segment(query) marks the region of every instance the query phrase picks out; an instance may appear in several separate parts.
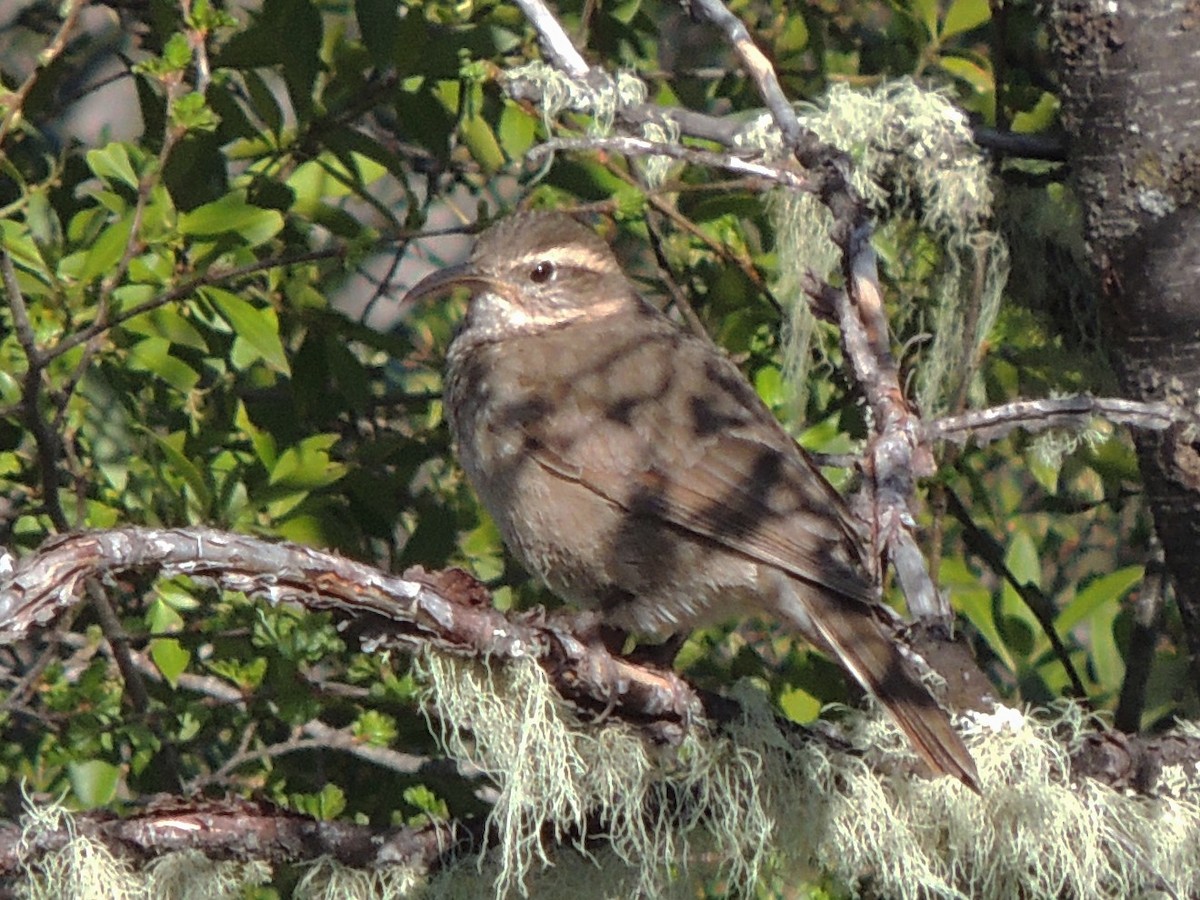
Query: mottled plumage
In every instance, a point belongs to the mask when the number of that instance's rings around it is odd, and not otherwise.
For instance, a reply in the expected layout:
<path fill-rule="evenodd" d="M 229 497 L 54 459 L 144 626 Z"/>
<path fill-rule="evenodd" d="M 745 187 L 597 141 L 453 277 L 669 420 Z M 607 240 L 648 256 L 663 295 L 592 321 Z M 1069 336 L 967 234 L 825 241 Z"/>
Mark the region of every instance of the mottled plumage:
<path fill-rule="evenodd" d="M 761 612 L 783 621 L 838 661 L 886 706 L 933 769 L 978 786 L 974 762 L 942 709 L 918 679 L 882 625 L 889 615 L 861 558 L 863 542 L 841 497 L 774 418 L 736 367 L 706 341 L 686 333 L 638 296 L 605 243 L 590 230 L 562 214 L 515 214 L 483 233 L 466 264 L 434 274 L 410 293 L 414 299 L 466 285 L 473 294 L 466 321 L 449 349 L 445 404 L 459 459 L 514 555 L 573 605 L 600 610 L 606 623 L 638 633 L 663 637 L 705 624 Z"/>

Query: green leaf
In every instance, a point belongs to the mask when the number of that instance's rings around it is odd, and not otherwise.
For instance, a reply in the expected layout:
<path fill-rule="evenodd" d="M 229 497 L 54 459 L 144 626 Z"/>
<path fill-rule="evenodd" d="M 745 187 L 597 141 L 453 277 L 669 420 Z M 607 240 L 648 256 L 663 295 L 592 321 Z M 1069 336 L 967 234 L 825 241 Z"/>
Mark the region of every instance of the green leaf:
<path fill-rule="evenodd" d="M 201 511 L 208 510 L 212 501 L 211 492 L 202 470 L 189 459 L 176 444 L 183 444 L 184 435 L 178 432 L 167 437 L 162 437 L 144 426 L 141 430 L 152 437 L 163 454 L 170 470 L 183 479 L 191 490 Z"/>
<path fill-rule="evenodd" d="M 1051 459 L 1044 453 L 1028 453 L 1025 458 L 1027 470 L 1048 493 L 1053 495 L 1058 493 L 1060 474 L 1062 470 L 1062 458 Z"/>
<path fill-rule="evenodd" d="M 941 27 L 941 40 L 945 39 L 970 30 L 989 21 L 991 17 L 991 12 L 988 0 L 954 0 L 946 14 Z"/>
<path fill-rule="evenodd" d="M 275 371 L 285 375 L 290 373 L 289 365 L 279 333 L 278 320 L 275 310 L 269 307 L 257 308 L 237 295 L 219 288 L 208 287 L 201 290 L 201 294 L 213 304 L 238 338 L 253 349 L 253 353 L 238 360 L 245 365 L 260 359 Z"/>
<path fill-rule="evenodd" d="M 1018 527 L 1014 533 L 1004 560 L 1018 582 L 1040 587 L 1042 576 L 1042 568 L 1033 538 L 1027 529 Z"/>
<path fill-rule="evenodd" d="M 247 435 L 254 449 L 255 454 L 264 467 L 269 470 L 273 468 L 278 458 L 278 452 L 275 439 L 268 431 L 261 429 L 251 420 L 244 403 L 239 400 L 235 414 L 235 426 Z"/>
<path fill-rule="evenodd" d="M 955 605 L 963 614 L 989 646 L 1012 672 L 1016 672 L 1018 668 L 1013 654 L 1003 639 L 995 618 L 991 592 L 980 585 L 977 577 L 962 560 L 954 558 L 943 558 L 938 581 L 948 589 Z"/>
<path fill-rule="evenodd" d="M 944 55 L 937 60 L 937 65 L 950 74 L 966 83 L 977 93 L 982 95 L 994 93 L 995 87 L 994 77 L 991 70 L 960 56 Z"/>
<path fill-rule="evenodd" d="M 1056 630 L 1061 634 L 1067 633 L 1083 620 L 1089 618 L 1099 607 L 1111 603 L 1114 609 L 1119 608 L 1120 602 L 1129 591 L 1140 582 L 1144 575 L 1144 567 L 1139 565 L 1131 565 L 1092 580 L 1086 587 L 1078 591 L 1072 601 L 1060 612 L 1055 621 Z"/>
<path fill-rule="evenodd" d="M 397 15 L 397 6 L 394 0 L 355 0 L 355 14 L 363 42 L 375 66 L 382 69 L 393 64 L 399 30 L 399 19 Z"/>
<path fill-rule="evenodd" d="M 15 262 L 22 264 L 38 272 L 44 272 L 46 268 L 43 258 L 27 227 L 13 219 L 2 219 L 0 223 L 0 240 L 7 251 Z"/>
<path fill-rule="evenodd" d="M 183 626 L 184 620 L 180 613 L 160 597 L 154 599 L 149 606 L 144 617 L 147 628 L 153 633 L 163 633 L 176 631 Z"/>
<path fill-rule="evenodd" d="M 271 471 L 269 482 L 272 486 L 310 490 L 328 485 L 342 478 L 347 470 L 345 466 L 330 459 L 329 450 L 340 438 L 335 434 L 318 434 L 305 439 L 284 451 Z"/>
<path fill-rule="evenodd" d="M 317 203 L 363 193 L 365 188 L 387 174 L 387 168 L 375 160 L 352 150 L 347 156 L 341 158 L 331 153 L 323 153 L 317 159 L 301 164 L 285 183 L 294 192 L 294 207 L 297 211 L 309 215 L 315 214 Z M 346 158 L 353 164 L 352 168 L 346 165 Z"/>
<path fill-rule="evenodd" d="M 156 666 L 165 679 L 173 688 L 177 686 L 179 676 L 186 670 L 191 658 L 191 653 L 174 638 L 158 638 L 150 641 L 150 655 Z"/>
<path fill-rule="evenodd" d="M 171 121 L 173 126 L 183 131 L 195 131 L 210 132 L 215 131 L 220 119 L 209 105 L 204 95 L 199 92 L 191 92 L 180 97 L 171 107 Z"/>
<path fill-rule="evenodd" d="M 255 70 L 251 69 L 242 73 L 250 97 L 251 107 L 272 133 L 279 134 L 284 120 L 282 111 L 273 91 L 269 88 L 261 76 Z"/>
<path fill-rule="evenodd" d="M 397 739 L 399 732 L 393 717 L 376 710 L 366 710 L 359 717 L 352 726 L 352 732 L 356 738 L 372 745 L 385 747 L 390 745 Z"/>
<path fill-rule="evenodd" d="M 460 136 L 473 157 L 488 174 L 495 173 L 505 165 L 505 156 L 490 126 L 482 116 L 472 116 L 464 119 L 460 124 Z"/>
<path fill-rule="evenodd" d="M 170 307 L 161 307 L 128 320 L 120 327 L 133 333 L 151 337 L 163 338 L 173 345 L 188 347 L 202 352 L 207 351 L 208 345 L 200 331 L 177 310 Z"/>
<path fill-rule="evenodd" d="M 344 791 L 335 784 L 330 783 L 325 785 L 319 793 L 313 794 L 294 794 L 289 799 L 293 808 L 314 818 L 327 821 L 337 817 L 346 808 L 346 801 Z"/>
<path fill-rule="evenodd" d="M 1088 632 L 1091 638 L 1092 651 L 1091 659 L 1098 683 L 1104 691 L 1116 693 L 1120 688 L 1125 678 L 1125 662 L 1116 642 L 1114 631 L 1114 623 L 1121 610 L 1119 603 L 1110 606 L 1104 605 L 1097 607 L 1090 617 Z"/>
<path fill-rule="evenodd" d="M 83 808 L 94 808 L 105 805 L 114 799 L 120 779 L 121 771 L 118 767 L 102 760 L 95 759 L 68 763 L 68 775 L 73 792 Z"/>
<path fill-rule="evenodd" d="M 241 690 L 247 692 L 254 691 L 260 687 L 268 671 L 268 664 L 266 659 L 262 657 L 256 657 L 248 661 L 230 659 L 209 661 L 205 663 L 206 667 L 217 676 L 227 679 Z"/>
<path fill-rule="evenodd" d="M 814 721 L 819 715 L 823 704 L 821 700 L 802 688 L 794 686 L 789 686 L 782 691 L 779 698 L 779 704 L 785 715 L 794 722 L 803 723 Z"/>
<path fill-rule="evenodd" d="M 249 204 L 237 194 L 229 194 L 216 201 L 205 204 L 180 217 L 179 230 L 183 235 L 208 238 L 231 234 L 238 235 L 247 246 L 256 246 L 269 240 L 282 230 L 284 223 L 283 217 L 277 210 L 260 208 Z"/>
<path fill-rule="evenodd" d="M 776 408 L 786 401 L 787 391 L 781 371 L 777 366 L 764 366 L 756 372 L 754 384 L 756 392 L 766 405 L 771 408 Z"/>
<path fill-rule="evenodd" d="M 776 55 L 797 53 L 807 47 L 809 40 L 809 34 L 804 16 L 799 12 L 793 12 L 788 18 L 786 24 L 776 40 Z"/>
<path fill-rule="evenodd" d="M 63 240 L 62 227 L 57 213 L 45 191 L 38 191 L 29 195 L 25 218 L 30 234 L 38 248 L 52 258 L 56 258 L 61 251 Z"/>
<path fill-rule="evenodd" d="M 500 145 L 510 160 L 522 160 L 534 143 L 538 120 L 524 109 L 516 104 L 509 102 L 502 111 L 498 126 L 498 137 Z"/>
<path fill-rule="evenodd" d="M 126 145 L 119 143 L 112 143 L 102 148 L 87 151 L 86 160 L 89 167 L 96 176 L 107 182 L 115 181 L 137 190 L 139 186 L 139 179 L 131 161 Z"/>
<path fill-rule="evenodd" d="M 88 252 L 78 275 L 80 280 L 87 282 L 111 272 L 122 258 L 128 246 L 133 224 L 133 217 L 127 215 L 117 220 L 103 230 Z"/>
<path fill-rule="evenodd" d="M 926 34 L 930 39 L 936 39 L 938 32 L 937 26 L 938 22 L 939 5 L 938 0 L 911 0 L 910 4 L 912 17 L 924 26 Z"/>
<path fill-rule="evenodd" d="M 1013 131 L 1023 133 L 1036 133 L 1045 131 L 1052 127 L 1057 118 L 1060 105 L 1058 98 L 1049 92 L 1043 92 L 1035 105 L 1031 108 L 1017 113 L 1013 116 L 1011 126 Z"/>
<path fill-rule="evenodd" d="M 199 381 L 200 375 L 185 362 L 171 355 L 171 341 L 161 337 L 150 337 L 136 343 L 129 351 L 129 366 L 132 370 L 147 372 L 159 378 L 183 394 L 191 391 Z"/>
<path fill-rule="evenodd" d="M 619 1 L 606 7 L 606 9 L 613 18 L 625 25 L 629 25 L 634 19 L 641 7 L 641 0 L 617 0 Z"/>

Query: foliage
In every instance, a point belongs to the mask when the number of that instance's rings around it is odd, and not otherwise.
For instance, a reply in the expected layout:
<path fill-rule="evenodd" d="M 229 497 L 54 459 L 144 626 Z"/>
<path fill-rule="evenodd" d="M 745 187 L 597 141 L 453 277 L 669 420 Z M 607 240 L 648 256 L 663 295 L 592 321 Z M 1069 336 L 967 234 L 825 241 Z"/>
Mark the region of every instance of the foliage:
<path fill-rule="evenodd" d="M 449 456 L 440 403 L 440 357 L 460 310 L 451 303 L 398 320 L 394 302 L 405 283 L 462 250 L 452 234 L 515 203 L 584 207 L 605 216 L 631 271 L 656 292 L 662 275 L 645 248 L 652 235 L 709 332 L 739 360 L 773 410 L 806 423 L 799 439 L 813 449 L 845 453 L 866 433 L 855 389 L 835 364 L 815 372 L 802 410 L 794 410 L 782 373 L 779 305 L 767 291 L 781 268 L 774 226 L 763 196 L 714 172 L 674 168 L 662 189 L 646 191 L 632 166 L 608 156 L 559 155 L 545 168 L 524 166 L 524 153 L 552 127 L 585 133 L 588 123 L 568 114 L 560 127 L 502 94 L 500 71 L 539 57 L 534 34 L 514 5 L 493 2 L 274 0 L 241 6 L 188 1 L 88 7 L 55 52 L 59 13 L 48 2 L 27 5 L 0 38 L 0 236 L 14 272 L 0 311 L 0 493 L 5 544 L 28 551 L 57 531 L 125 524 L 205 524 L 327 546 L 385 567 L 462 565 L 490 583 L 502 605 L 554 601 L 512 566 Z M 100 613 L 84 609 L 57 643 L 6 650 L 0 781 L 78 807 L 120 807 L 158 791 L 257 791 L 312 815 L 397 823 L 479 810 L 471 782 L 454 776 L 387 770 L 327 748 L 304 728 L 317 719 L 367 743 L 421 755 L 435 752 L 405 663 L 352 651 L 329 621 L 199 589 L 183 580 L 115 585 L 119 620 L 142 667 L 147 697 L 127 691 L 102 642 Z M 1012 581 L 1040 589 L 1093 701 L 1111 710 L 1123 681 L 1135 592 L 1147 559 L 1148 527 L 1128 438 L 1105 429 L 1051 443 L 1022 437 L 948 453 L 929 492 L 928 549 L 1002 694 L 1038 704 L 1070 689 L 1065 668 L 1014 587 L 967 552 L 961 525 L 945 514 L 947 491 L 963 498 L 974 522 L 1001 545 Z M 1040 132 L 1054 123 L 1032 3 L 1009 4 L 1001 29 L 985 0 L 787 3 L 760 0 L 732 4 L 797 100 L 818 100 L 831 85 L 869 86 L 907 74 L 941 88 L 980 122 Z M 636 71 L 657 101 L 735 115 L 761 105 L 716 32 L 693 23 L 673 4 L 565 2 L 558 11 L 567 28 L 603 66 Z M 962 404 L 1108 387 L 1084 309 L 1062 311 L 1028 279 L 1009 295 Z M 772 630 L 745 626 L 695 634 L 680 659 L 694 678 L 716 687 L 746 676 L 794 717 L 807 720 L 844 690 L 828 663 Z M 919 348 L 929 327 L 920 306 L 940 250 L 915 226 L 887 230 L 878 246 L 892 300 L 917 298 L 917 311 L 898 321 L 897 347 Z M 1169 621 L 1142 718 L 1147 726 L 1186 710 L 1177 623 Z M 1071 201 L 1045 164 L 1014 162 L 996 165 L 997 185 L 1023 184 L 1023 201 L 1060 222 Z M 1030 257 L 1054 252 L 1057 236 L 1020 245 Z M 818 338 L 836 364 L 836 335 L 825 329 Z M 79 123 L 84 111 L 103 122 L 89 133 Z"/>

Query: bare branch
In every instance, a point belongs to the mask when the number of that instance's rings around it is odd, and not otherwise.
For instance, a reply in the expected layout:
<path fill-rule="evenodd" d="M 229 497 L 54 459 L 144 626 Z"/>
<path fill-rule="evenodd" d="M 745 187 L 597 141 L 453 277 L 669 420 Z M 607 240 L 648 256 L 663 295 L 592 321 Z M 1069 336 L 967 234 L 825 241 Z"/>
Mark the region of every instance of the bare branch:
<path fill-rule="evenodd" d="M 1004 548 L 989 534 L 977 526 L 962 502 L 952 490 L 945 488 L 948 511 L 960 524 L 963 529 L 965 544 L 969 552 L 973 553 L 1006 581 L 1017 593 L 1028 609 L 1033 613 L 1070 680 L 1072 693 L 1080 703 L 1087 703 L 1087 691 L 1075 667 L 1068 650 L 1057 631 L 1054 620 L 1054 611 L 1049 600 L 1037 585 L 1018 579 L 1006 562 Z"/>
<path fill-rule="evenodd" d="M 19 344 L 26 357 L 27 367 L 21 389 L 21 411 L 25 425 L 32 433 L 37 450 L 43 506 L 54 527 L 64 532 L 69 526 L 59 495 L 60 479 L 58 468 L 62 448 L 60 434 L 52 428 L 40 408 L 43 373 L 52 356 L 38 346 L 12 260 L 6 249 L 0 247 L 0 269 Z"/>
<path fill-rule="evenodd" d="M 1000 406 L 946 417 L 922 425 L 927 442 L 949 441 L 963 446 L 968 440 L 984 443 L 1001 439 L 1017 429 L 1034 432 L 1055 428 L 1079 429 L 1087 426 L 1092 419 L 1101 418 L 1118 425 L 1153 431 L 1162 431 L 1174 426 L 1200 428 L 1200 418 L 1193 412 L 1163 401 L 1140 401 L 1117 398 L 1102 398 L 1084 394 L 1067 397 L 1018 401 Z"/>
<path fill-rule="evenodd" d="M 791 149 L 800 147 L 807 131 L 801 125 L 790 102 L 784 93 L 771 63 L 752 40 L 744 24 L 718 0 L 688 0 L 687 6 L 693 14 L 712 23 L 723 32 L 757 86 L 775 122 L 779 126 L 785 147 Z"/>
<path fill-rule="evenodd" d="M 45 49 L 38 54 L 38 65 L 18 88 L 4 97 L 3 117 L 0 121 L 0 147 L 2 147 L 12 128 L 21 119 L 24 104 L 41 74 L 56 61 L 66 48 L 69 36 L 73 30 L 81 10 L 85 4 L 85 0 L 71 0 L 63 9 L 63 20 L 58 30 Z"/>
<path fill-rule="evenodd" d="M 634 157 L 660 155 L 685 161 L 694 165 L 725 169 L 740 175 L 761 179 L 766 182 L 800 191 L 811 192 L 814 188 L 806 176 L 778 165 L 770 165 L 731 154 L 723 154 L 675 144 L 666 144 L 633 137 L 590 137 L 586 138 L 558 138 L 550 139 L 530 150 L 527 154 L 532 161 L 557 151 L 586 151 L 607 150 Z"/>
<path fill-rule="evenodd" d="M 94 322 L 86 328 L 62 339 L 44 353 L 47 363 L 109 329 L 153 310 L 189 296 L 201 287 L 226 283 L 242 277 L 275 268 L 329 259 L 339 260 L 345 258 L 350 248 L 340 244 L 328 248 L 302 253 L 287 257 L 271 257 L 227 269 L 211 269 L 177 284 L 174 288 L 111 316 L 104 322 Z"/>
<path fill-rule="evenodd" d="M 516 0 L 517 5 L 538 33 L 540 44 L 543 52 L 555 67 L 576 78 L 587 78 L 590 68 L 551 11 L 541 0 Z"/>

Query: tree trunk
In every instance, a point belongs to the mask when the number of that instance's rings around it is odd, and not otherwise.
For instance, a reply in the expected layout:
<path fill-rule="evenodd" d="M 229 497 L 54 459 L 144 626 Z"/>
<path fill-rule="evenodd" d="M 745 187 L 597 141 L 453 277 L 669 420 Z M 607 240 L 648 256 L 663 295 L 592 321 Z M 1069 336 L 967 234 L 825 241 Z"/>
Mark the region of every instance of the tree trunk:
<path fill-rule="evenodd" d="M 1050 11 L 1056 62 L 1062 82 L 1063 118 L 1069 137 L 1069 157 L 1084 216 L 1086 238 L 1098 278 L 1098 295 L 1117 373 L 1128 397 L 1165 400 L 1196 410 L 1200 378 L 1200 208 L 1200 1 L 1184 0 L 1056 0 Z M 1147 498 L 1164 550 L 1190 645 L 1193 676 L 1200 672 L 1200 437 L 1181 428 L 1161 434 L 1143 433 L 1136 438 Z"/>

